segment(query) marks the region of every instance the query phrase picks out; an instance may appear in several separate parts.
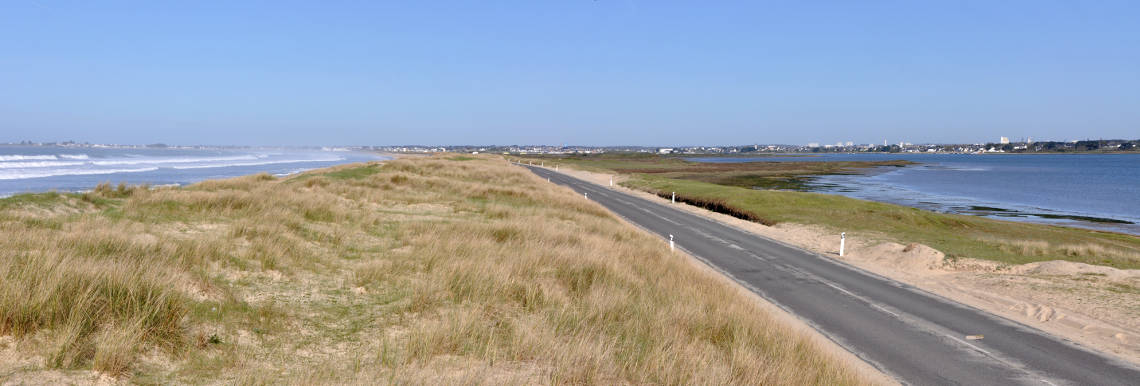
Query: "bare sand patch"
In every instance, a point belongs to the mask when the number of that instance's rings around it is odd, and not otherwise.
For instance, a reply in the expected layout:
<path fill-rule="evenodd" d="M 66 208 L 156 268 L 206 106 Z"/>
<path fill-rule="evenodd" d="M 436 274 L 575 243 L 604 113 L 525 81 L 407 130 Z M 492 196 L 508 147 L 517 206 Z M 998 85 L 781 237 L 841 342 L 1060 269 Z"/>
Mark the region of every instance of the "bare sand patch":
<path fill-rule="evenodd" d="M 114 378 L 95 371 L 85 370 L 40 370 L 43 357 L 36 355 L 30 355 L 27 349 L 19 349 L 20 341 L 8 335 L 2 335 L 0 339 L 0 385 L 59 385 L 63 384 L 72 385 L 76 384 L 109 385 L 124 383 Z"/>
<path fill-rule="evenodd" d="M 675 204 L 675 208 L 712 219 L 772 239 L 851 264 L 857 267 L 916 287 L 949 299 L 1007 318 L 1140 365 L 1140 270 L 1126 270 L 1065 261 L 1050 261 L 1013 265 L 968 258 L 947 259 L 942 252 L 921 244 L 898 244 L 885 235 L 848 233 L 844 256 L 838 256 L 839 231 L 814 225 L 784 223 L 773 226 L 766 226 L 689 205 Z M 619 186 L 627 177 L 561 167 L 559 172 L 606 187 L 613 177 L 614 189 L 659 203 L 669 204 L 669 200 L 649 193 Z"/>
<path fill-rule="evenodd" d="M 1061 261 L 1047 261 L 1043 262 L 1036 262 L 1015 266 L 1011 268 L 1011 273 L 1027 274 L 1050 275 L 1084 275 L 1101 276 L 1115 280 L 1123 280 L 1140 277 L 1140 270 L 1122 270 L 1111 267 L 1099 266 L 1075 262 Z"/>

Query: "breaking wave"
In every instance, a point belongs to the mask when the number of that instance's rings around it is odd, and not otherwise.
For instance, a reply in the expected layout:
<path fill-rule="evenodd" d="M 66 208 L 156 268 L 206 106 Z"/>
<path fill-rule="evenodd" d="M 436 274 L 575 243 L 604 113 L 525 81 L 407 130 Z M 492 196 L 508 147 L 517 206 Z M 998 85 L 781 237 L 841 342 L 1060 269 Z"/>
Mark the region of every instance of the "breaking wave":
<path fill-rule="evenodd" d="M 28 161 L 26 162 L 6 162 L 0 163 L 0 169 L 29 168 L 61 167 L 64 166 L 74 166 L 83 165 L 84 162 L 49 161 Z"/>
<path fill-rule="evenodd" d="M 57 155 L 0 155 L 0 161 L 16 161 L 39 160 L 55 160 L 62 159 L 85 160 L 90 157 L 86 154 L 61 154 Z"/>
<path fill-rule="evenodd" d="M 344 157 L 336 157 L 338 158 L 324 159 L 303 159 L 281 160 L 240 163 L 219 164 L 203 165 L 181 166 L 172 166 L 172 168 L 181 170 L 186 169 L 218 168 L 223 167 L 248 166 L 255 166 L 277 164 L 312 162 L 334 162 L 344 160 Z"/>
<path fill-rule="evenodd" d="M 24 179 L 73 175 L 95 175 L 106 174 L 146 172 L 159 170 L 157 167 L 148 167 L 150 168 L 126 169 L 60 169 L 31 172 L 20 172 L 6 173 L 0 172 L 0 180 Z"/>

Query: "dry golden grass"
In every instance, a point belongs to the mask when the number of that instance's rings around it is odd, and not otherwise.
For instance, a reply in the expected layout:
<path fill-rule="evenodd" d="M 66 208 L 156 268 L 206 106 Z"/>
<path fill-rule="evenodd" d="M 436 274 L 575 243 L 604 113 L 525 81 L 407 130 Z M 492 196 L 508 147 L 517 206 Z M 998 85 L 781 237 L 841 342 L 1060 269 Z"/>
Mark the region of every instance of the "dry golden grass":
<path fill-rule="evenodd" d="M 1053 243 L 1041 240 L 1007 240 L 991 238 L 987 238 L 986 241 L 1004 251 L 1034 257 L 1064 256 L 1073 258 L 1090 257 L 1136 262 L 1140 261 L 1140 253 L 1132 249 L 1116 248 L 1102 244 L 1086 243 L 1079 244 L 1063 243 Z"/>
<path fill-rule="evenodd" d="M 112 188 L 108 183 L 85 195 L 18 196 L 0 201 L 0 334 L 16 336 L 20 351 L 41 358 L 39 367 L 20 370 L 24 375 L 56 368 L 94 370 L 139 382 L 340 383 L 770 384 L 865 384 L 853 371 L 771 317 L 729 285 L 670 253 L 662 242 L 624 224 L 597 205 L 495 158 L 435 158 L 329 168 L 282 180 L 265 175 L 204 182 L 181 189 Z"/>

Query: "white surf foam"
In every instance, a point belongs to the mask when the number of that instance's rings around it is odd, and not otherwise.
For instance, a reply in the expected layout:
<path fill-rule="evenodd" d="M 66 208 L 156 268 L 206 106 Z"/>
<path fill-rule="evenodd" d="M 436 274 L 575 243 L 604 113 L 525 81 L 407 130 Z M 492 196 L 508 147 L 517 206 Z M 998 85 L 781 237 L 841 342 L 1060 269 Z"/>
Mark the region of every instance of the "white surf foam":
<path fill-rule="evenodd" d="M 167 159 L 156 158 L 122 160 L 92 161 L 91 164 L 101 166 L 128 165 L 155 164 L 197 163 L 212 162 L 241 161 L 239 160 L 254 160 L 259 158 L 250 154 L 245 156 L 221 157 L 198 157 L 176 158 L 165 158 Z"/>
<path fill-rule="evenodd" d="M 35 160 L 52 160 L 59 159 L 54 155 L 0 155 L 0 161 L 12 161 Z"/>
<path fill-rule="evenodd" d="M 310 170 L 312 170 L 312 168 L 298 168 L 287 172 L 274 174 L 275 177 L 284 177 L 289 176 L 300 173 Z"/>
<path fill-rule="evenodd" d="M 9 173 L 0 173 L 0 180 L 24 179 L 73 175 L 96 175 L 105 174 L 128 173 L 146 172 L 158 170 L 157 166 L 148 168 L 128 169 L 75 169 L 49 170 L 37 172 L 31 172 L 21 173 L 17 172 Z"/>
<path fill-rule="evenodd" d="M 276 164 L 312 162 L 334 162 L 346 159 L 342 157 L 327 159 L 304 159 L 282 160 L 268 161 L 258 162 L 238 163 L 203 165 L 175 166 L 171 168 L 180 170 L 187 169 L 218 168 L 223 167 L 252 166 L 256 166 Z"/>
<path fill-rule="evenodd" d="M 62 167 L 65 166 L 72 166 L 83 165 L 84 162 L 49 161 L 48 161 L 29 161 L 25 162 L 0 162 L 0 169 L 29 168 Z"/>

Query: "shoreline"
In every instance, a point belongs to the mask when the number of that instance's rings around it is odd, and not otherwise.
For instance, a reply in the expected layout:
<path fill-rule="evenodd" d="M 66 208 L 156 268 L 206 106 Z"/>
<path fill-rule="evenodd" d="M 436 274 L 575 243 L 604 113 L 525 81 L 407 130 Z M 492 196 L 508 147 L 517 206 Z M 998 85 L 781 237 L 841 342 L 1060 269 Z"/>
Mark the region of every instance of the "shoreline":
<path fill-rule="evenodd" d="M 888 173 L 898 170 L 896 166 L 864 167 L 848 173 L 842 172 L 813 175 L 803 175 L 792 177 L 797 182 L 792 189 L 773 189 L 761 187 L 753 187 L 758 190 L 780 190 L 829 194 L 870 201 L 899 205 L 946 214 L 958 214 L 1043 225 L 1069 227 L 1136 236 L 1140 236 L 1140 222 L 1131 219 L 1114 217 L 1101 213 L 1087 213 L 1070 210 L 1051 208 L 1015 208 L 1017 205 L 970 197 L 961 197 L 966 202 L 955 203 L 952 197 L 939 195 L 928 191 L 914 191 L 927 197 L 910 201 L 905 199 L 876 197 L 852 193 L 861 193 L 870 189 L 888 187 L 899 191 L 906 190 L 890 183 L 878 185 L 865 184 L 852 187 L 846 186 L 835 179 L 847 176 L 858 176 L 869 177 Z M 696 161 L 700 158 L 684 158 L 690 162 L 717 164 L 721 162 Z M 926 156 L 951 153 L 913 153 Z M 828 153 L 860 155 L 868 153 Z M 1032 153 L 1036 155 L 1059 154 L 1057 153 Z M 916 165 L 907 165 L 902 168 L 924 164 L 916 161 Z M 833 162 L 841 160 L 828 160 L 823 162 Z M 901 154 L 899 153 L 876 153 L 880 154 Z M 1102 154 L 1100 153 L 1081 153 L 1085 154 Z M 760 160 L 756 162 L 770 162 Z"/>
<path fill-rule="evenodd" d="M 1130 216 L 1129 208 L 1120 208 L 1117 200 L 1102 200 L 1090 205 L 1074 204 L 1071 197 L 1056 194 L 1032 200 L 1032 194 L 1042 187 L 1040 183 L 1014 188 L 1005 187 L 974 189 L 973 184 L 985 184 L 988 174 L 966 174 L 962 172 L 996 170 L 995 178 L 1002 179 L 1020 177 L 1019 170 L 1026 167 L 1026 163 L 957 163 L 957 157 L 940 157 L 929 160 L 922 156 L 893 158 L 887 157 L 822 157 L 817 161 L 754 159 L 726 156 L 719 161 L 648 154 L 632 154 L 623 156 L 583 155 L 522 157 L 558 164 L 574 165 L 583 170 L 641 176 L 648 180 L 672 181 L 682 184 L 686 181 L 761 191 L 815 193 L 920 210 L 937 215 L 956 215 L 1026 224 L 1140 237 L 1140 215 Z M 1040 202 L 1041 207 L 987 198 L 1004 193 L 1022 196 L 1030 202 Z M 1095 192 L 1099 198 L 1120 196 L 1120 188 L 1115 187 Z M 1073 178 L 1074 168 L 1068 167 L 1056 172 L 1059 177 Z M 1072 209 L 1057 209 L 1057 204 L 1073 204 Z M 1107 166 L 1119 168 L 1126 164 L 1113 162 Z M 909 186 L 908 181 L 921 186 L 921 190 Z M 939 186 L 953 188 L 945 191 L 936 190 Z"/>
<path fill-rule="evenodd" d="M 859 192 L 859 189 L 841 188 L 837 183 L 817 181 L 828 177 L 857 175 L 866 176 L 889 172 L 886 168 L 870 168 L 877 169 L 854 174 L 835 174 L 797 177 L 802 179 L 805 189 L 788 191 L 817 193 L 842 196 L 856 199 L 904 206 L 938 213 L 967 215 L 1000 220 L 1052 226 L 1057 226 L 1123 234 L 1140 237 L 1140 223 L 1131 220 L 1052 209 L 1038 208 L 1034 211 L 1002 207 L 1006 204 L 977 200 L 971 203 L 955 203 L 937 200 L 937 196 L 909 202 L 904 200 L 885 198 L 875 198 L 862 195 L 852 195 L 843 193 Z"/>
<path fill-rule="evenodd" d="M 387 159 L 392 157 L 365 151 L 341 151 L 216 148 L 84 148 L 53 146 L 21 146 L 7 148 L 0 152 L 0 197 L 49 192 L 82 193 L 101 183 L 140 185 L 174 185 L 183 186 L 213 179 L 237 177 L 264 172 L 280 177 L 292 175 L 315 169 L 350 163 Z"/>

